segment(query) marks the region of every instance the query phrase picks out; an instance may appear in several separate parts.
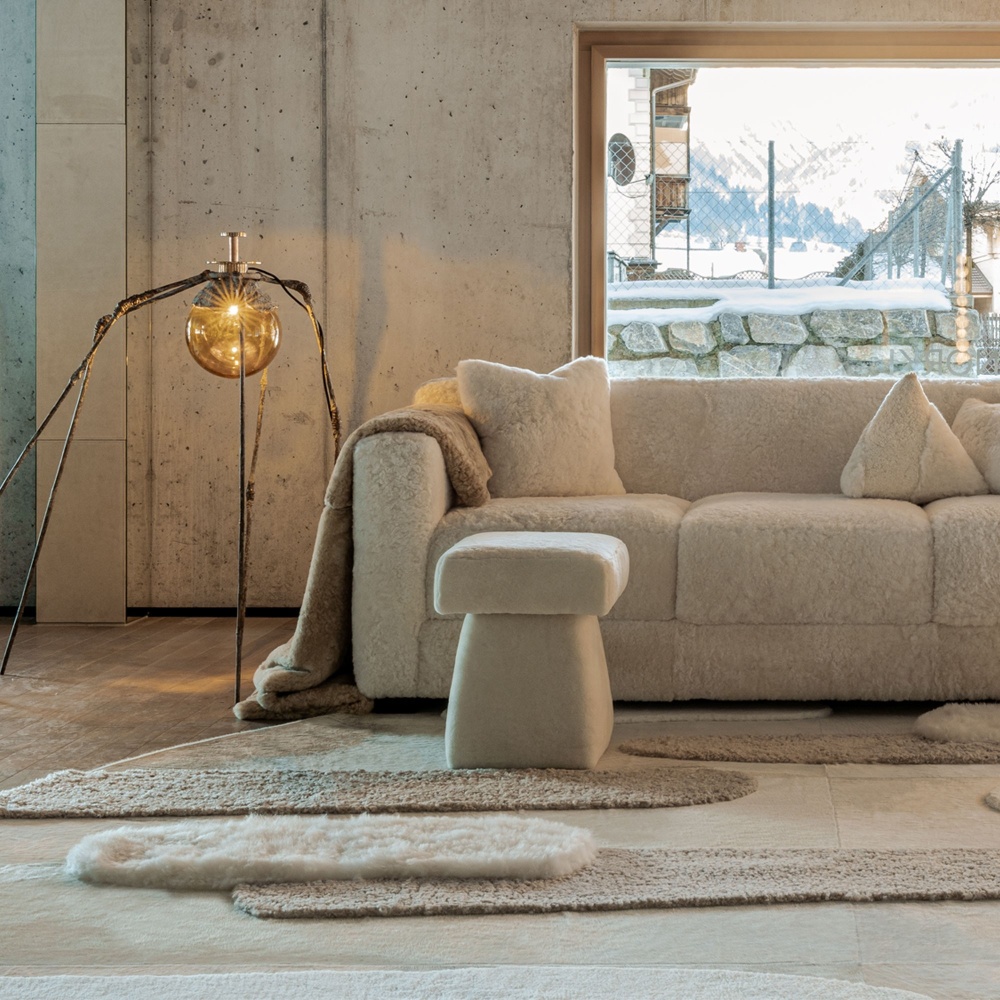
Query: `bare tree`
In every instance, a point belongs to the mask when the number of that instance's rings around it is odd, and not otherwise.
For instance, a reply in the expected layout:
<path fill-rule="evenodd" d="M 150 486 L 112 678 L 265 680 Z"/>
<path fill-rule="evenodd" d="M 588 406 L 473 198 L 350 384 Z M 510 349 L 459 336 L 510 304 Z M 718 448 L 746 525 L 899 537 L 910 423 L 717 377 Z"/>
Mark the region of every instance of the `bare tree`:
<path fill-rule="evenodd" d="M 990 194 L 1000 181 L 1000 149 L 995 148 L 963 157 L 963 225 L 965 236 L 965 251 L 967 260 L 972 261 L 973 231 L 978 228 L 983 230 L 994 229 L 1000 216 L 1000 203 L 989 199 Z M 939 138 L 925 153 L 916 150 L 916 157 L 930 169 L 939 172 L 950 165 L 955 144 L 944 138 Z"/>

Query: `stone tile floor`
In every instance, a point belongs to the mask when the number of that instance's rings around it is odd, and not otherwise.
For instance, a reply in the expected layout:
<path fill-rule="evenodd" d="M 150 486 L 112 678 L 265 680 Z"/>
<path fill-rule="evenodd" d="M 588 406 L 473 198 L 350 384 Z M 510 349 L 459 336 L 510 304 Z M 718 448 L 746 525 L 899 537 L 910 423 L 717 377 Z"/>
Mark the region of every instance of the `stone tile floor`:
<path fill-rule="evenodd" d="M 1000 902 L 838 903 L 584 914 L 337 921 L 260 921 L 235 913 L 225 895 L 89 887 L 65 879 L 59 868 L 67 850 L 87 832 L 120 824 L 114 820 L 0 821 L 0 973 L 238 971 L 346 966 L 422 967 L 496 963 L 713 966 L 829 976 L 909 989 L 943 1000 L 1000 1000 Z M 144 757 L 141 766 L 245 766 L 302 749 L 336 767 L 443 766 L 443 722 L 438 704 L 429 711 L 353 719 L 334 716 L 282 728 L 240 723 L 232 715 L 232 620 L 163 618 L 145 619 L 121 628 L 25 625 L 0 688 L 0 782 L 7 787 L 60 768 L 88 768 L 183 743 L 236 733 L 244 735 Z M 937 767 L 817 766 L 735 765 L 758 776 L 760 789 L 742 800 L 680 809 L 546 813 L 551 818 L 590 827 L 607 846 L 911 847 L 956 846 L 1000 847 L 1000 814 L 985 807 L 981 796 L 1000 785 L 1000 766 Z M 703 722 L 656 717 L 617 725 L 614 741 L 664 732 L 907 731 L 920 706 L 851 706 L 823 719 Z M 246 677 L 264 654 L 291 634 L 289 619 L 249 619 L 246 646 Z M 612 749 L 601 766 L 618 766 Z"/>

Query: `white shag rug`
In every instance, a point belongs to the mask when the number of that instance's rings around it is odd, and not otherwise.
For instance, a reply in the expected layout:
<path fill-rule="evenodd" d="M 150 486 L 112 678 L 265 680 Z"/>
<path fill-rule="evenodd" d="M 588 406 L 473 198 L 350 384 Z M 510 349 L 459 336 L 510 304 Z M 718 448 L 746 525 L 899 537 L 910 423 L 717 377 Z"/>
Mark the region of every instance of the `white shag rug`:
<path fill-rule="evenodd" d="M 160 825 L 129 825 L 89 835 L 68 853 L 66 872 L 86 882 L 177 889 L 229 889 L 240 883 L 305 882 L 316 880 L 404 878 L 493 878 L 536 879 L 562 877 L 594 862 L 597 848 L 591 832 L 554 821 L 500 814 L 481 816 L 413 816 L 365 814 L 350 818 L 252 815 L 240 820 L 199 820 Z"/>
<path fill-rule="evenodd" d="M 915 720 L 914 729 L 917 734 L 928 739 L 945 742 L 1000 742 L 1000 703 L 949 703 L 921 715 Z"/>
<path fill-rule="evenodd" d="M 776 974 L 722 970 L 696 970 L 665 967 L 489 966 L 425 971 L 359 970 L 166 976 L 57 976 L 0 978 L 0 1000 L 332 1000 L 374 1000 L 426 998 L 436 1000 L 537 1000 L 543 996 L 566 1000 L 804 1000 L 929 1000 L 925 995 L 849 981 Z"/>

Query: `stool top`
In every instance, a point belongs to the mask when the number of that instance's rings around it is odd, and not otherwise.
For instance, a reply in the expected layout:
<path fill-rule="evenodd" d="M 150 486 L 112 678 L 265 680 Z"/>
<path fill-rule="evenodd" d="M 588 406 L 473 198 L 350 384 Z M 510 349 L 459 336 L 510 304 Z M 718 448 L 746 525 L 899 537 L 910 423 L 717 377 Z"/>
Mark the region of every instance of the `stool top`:
<path fill-rule="evenodd" d="M 495 531 L 469 535 L 450 548 L 440 558 L 435 571 L 434 604 L 439 613 L 604 615 L 612 608 L 628 581 L 629 553 L 622 540 L 606 534 L 582 532 Z"/>

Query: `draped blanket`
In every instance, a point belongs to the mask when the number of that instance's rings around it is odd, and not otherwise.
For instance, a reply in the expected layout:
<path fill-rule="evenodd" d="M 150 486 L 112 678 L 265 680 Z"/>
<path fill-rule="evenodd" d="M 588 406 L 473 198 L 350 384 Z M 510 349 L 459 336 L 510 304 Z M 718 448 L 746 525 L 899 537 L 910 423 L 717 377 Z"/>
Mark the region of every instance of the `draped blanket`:
<path fill-rule="evenodd" d="M 354 449 L 359 441 L 377 433 L 404 432 L 427 434 L 440 443 L 446 470 L 459 506 L 480 506 L 488 500 L 487 482 L 491 474 L 473 427 L 461 409 L 446 404 L 418 404 L 378 416 L 359 427 L 345 442 L 328 485 L 299 618 L 292 638 L 271 652 L 254 673 L 255 694 L 236 705 L 234 712 L 239 718 L 249 720 L 288 720 L 339 711 L 365 714 L 373 705 L 353 684 L 351 668 L 351 602 L 353 563 L 352 516 Z"/>

